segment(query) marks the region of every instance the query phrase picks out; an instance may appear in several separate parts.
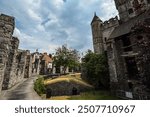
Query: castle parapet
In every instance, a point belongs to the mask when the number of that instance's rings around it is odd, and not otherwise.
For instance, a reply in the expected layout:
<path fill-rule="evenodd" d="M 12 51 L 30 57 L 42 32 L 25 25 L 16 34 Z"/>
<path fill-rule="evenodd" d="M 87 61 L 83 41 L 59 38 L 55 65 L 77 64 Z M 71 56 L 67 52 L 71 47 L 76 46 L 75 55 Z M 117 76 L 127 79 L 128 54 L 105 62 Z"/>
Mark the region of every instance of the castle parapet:
<path fill-rule="evenodd" d="M 14 17 L 2 14 L 0 14 L 0 35 L 4 37 L 11 37 L 14 31 L 15 22 L 15 18 Z"/>
<path fill-rule="evenodd" d="M 117 16 L 108 20 L 103 23 L 104 30 L 115 26 L 119 24 L 119 21 Z"/>

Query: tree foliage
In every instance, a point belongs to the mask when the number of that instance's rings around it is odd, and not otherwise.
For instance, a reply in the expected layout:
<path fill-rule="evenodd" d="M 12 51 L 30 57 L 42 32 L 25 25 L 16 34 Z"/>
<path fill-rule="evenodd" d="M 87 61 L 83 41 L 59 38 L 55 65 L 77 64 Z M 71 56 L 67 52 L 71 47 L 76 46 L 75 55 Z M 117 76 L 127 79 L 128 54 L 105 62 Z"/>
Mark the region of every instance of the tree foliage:
<path fill-rule="evenodd" d="M 77 50 L 75 49 L 71 49 L 67 48 L 64 44 L 63 46 L 56 49 L 56 51 L 54 59 L 54 63 L 56 66 L 57 67 L 61 67 L 62 65 L 63 69 L 64 73 L 65 73 L 67 67 L 71 68 L 69 69 L 74 69 L 79 66 L 79 54 Z"/>
<path fill-rule="evenodd" d="M 85 75 L 82 75 L 82 78 L 89 82 L 91 84 L 95 86 L 95 88 L 109 88 L 109 73 L 107 61 L 107 58 L 105 54 L 101 54 L 103 55 L 93 53 L 90 51 L 88 51 L 88 52 L 83 59 L 82 68 L 83 71 L 81 72 Z"/>

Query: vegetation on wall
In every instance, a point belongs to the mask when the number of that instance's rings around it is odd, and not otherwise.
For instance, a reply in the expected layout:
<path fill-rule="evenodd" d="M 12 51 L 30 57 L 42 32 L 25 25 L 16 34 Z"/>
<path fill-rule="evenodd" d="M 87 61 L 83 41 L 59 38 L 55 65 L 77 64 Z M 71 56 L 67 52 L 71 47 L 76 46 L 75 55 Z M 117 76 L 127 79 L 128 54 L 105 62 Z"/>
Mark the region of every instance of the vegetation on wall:
<path fill-rule="evenodd" d="M 108 89 L 109 87 L 109 71 L 108 67 L 107 58 L 106 54 L 96 54 L 90 51 L 89 50 L 83 59 L 82 68 L 82 74 L 83 72 L 82 78 L 94 86 L 95 86 L 96 89 Z"/>

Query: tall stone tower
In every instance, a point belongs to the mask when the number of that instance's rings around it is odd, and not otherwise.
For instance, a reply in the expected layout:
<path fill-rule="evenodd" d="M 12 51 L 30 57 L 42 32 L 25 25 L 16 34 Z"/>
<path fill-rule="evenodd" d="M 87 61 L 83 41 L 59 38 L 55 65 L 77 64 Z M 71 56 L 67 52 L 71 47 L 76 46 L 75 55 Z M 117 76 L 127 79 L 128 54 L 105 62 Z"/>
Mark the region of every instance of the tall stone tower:
<path fill-rule="evenodd" d="M 95 12 L 93 19 L 91 23 L 92 34 L 93 38 L 94 52 L 100 54 L 102 54 L 104 51 L 103 36 L 102 32 L 103 28 L 103 23 L 101 19 L 100 21 L 100 19 L 96 14 Z"/>
<path fill-rule="evenodd" d="M 147 9 L 150 7 L 150 0 L 114 0 L 116 5 L 116 7 L 119 13 L 120 19 L 122 22 L 125 22 L 134 17 L 142 13 Z"/>

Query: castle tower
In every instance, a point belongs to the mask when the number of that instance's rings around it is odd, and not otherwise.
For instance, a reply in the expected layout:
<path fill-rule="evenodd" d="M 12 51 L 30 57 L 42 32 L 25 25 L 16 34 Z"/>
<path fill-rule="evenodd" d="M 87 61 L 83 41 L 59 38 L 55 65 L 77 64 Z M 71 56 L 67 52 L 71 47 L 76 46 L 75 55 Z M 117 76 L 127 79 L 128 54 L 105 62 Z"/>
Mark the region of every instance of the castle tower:
<path fill-rule="evenodd" d="M 116 7 L 119 13 L 120 19 L 122 22 L 125 22 L 134 17 L 141 14 L 142 13 L 147 9 L 149 9 L 150 5 L 150 0 L 114 0 L 116 5 Z"/>
<path fill-rule="evenodd" d="M 100 54 L 102 54 L 104 51 L 103 36 L 102 37 L 103 23 L 101 19 L 100 21 L 100 19 L 96 14 L 96 12 L 91 23 L 92 34 L 93 38 L 94 52 Z"/>

